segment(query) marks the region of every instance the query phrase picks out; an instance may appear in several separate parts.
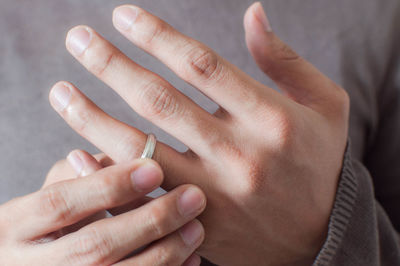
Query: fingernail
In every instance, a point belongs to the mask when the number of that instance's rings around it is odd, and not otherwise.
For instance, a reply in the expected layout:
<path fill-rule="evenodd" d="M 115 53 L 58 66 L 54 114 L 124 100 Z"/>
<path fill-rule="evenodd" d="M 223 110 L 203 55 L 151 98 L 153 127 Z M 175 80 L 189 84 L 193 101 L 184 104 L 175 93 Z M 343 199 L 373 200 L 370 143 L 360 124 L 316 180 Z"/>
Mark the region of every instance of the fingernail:
<path fill-rule="evenodd" d="M 68 36 L 68 44 L 71 49 L 73 54 L 78 55 L 78 56 L 83 54 L 83 53 L 88 47 L 92 39 L 92 35 L 86 27 L 78 27 L 71 30 Z"/>
<path fill-rule="evenodd" d="M 65 109 L 68 105 L 70 101 L 71 97 L 71 91 L 69 87 L 62 83 L 58 83 L 53 87 L 52 92 L 52 102 L 56 110 L 61 111 Z"/>
<path fill-rule="evenodd" d="M 195 220 L 190 222 L 184 226 L 179 230 L 179 232 L 183 240 L 187 246 L 192 246 L 196 244 L 201 239 L 203 232 L 203 228 L 199 221 Z"/>
<path fill-rule="evenodd" d="M 192 254 L 184 263 L 182 266 L 200 266 L 201 264 L 201 260 L 200 256 L 196 255 L 197 254 Z"/>
<path fill-rule="evenodd" d="M 135 21 L 137 17 L 137 10 L 130 7 L 124 6 L 116 9 L 114 15 L 114 19 L 115 25 L 119 28 L 123 30 L 128 30 L 132 26 Z"/>
<path fill-rule="evenodd" d="M 266 32 L 272 32 L 272 29 L 268 18 L 263 8 L 261 3 L 259 2 L 258 2 L 255 10 L 255 14 L 260 21 L 263 25 Z"/>
<path fill-rule="evenodd" d="M 205 199 L 203 194 L 199 189 L 194 187 L 190 187 L 179 197 L 178 202 L 178 208 L 182 216 L 187 217 L 188 217 L 197 213 L 204 207 L 205 203 Z"/>
<path fill-rule="evenodd" d="M 149 192 L 153 189 L 160 185 L 162 177 L 162 174 L 160 169 L 156 166 L 149 162 L 147 162 L 141 166 L 133 171 L 131 174 L 131 178 L 133 185 L 134 189 L 138 191 L 139 192 Z"/>
<path fill-rule="evenodd" d="M 67 157 L 67 159 L 70 164 L 78 175 L 79 174 L 82 172 L 83 168 L 84 167 L 83 162 L 77 153 L 78 152 L 71 152 Z"/>

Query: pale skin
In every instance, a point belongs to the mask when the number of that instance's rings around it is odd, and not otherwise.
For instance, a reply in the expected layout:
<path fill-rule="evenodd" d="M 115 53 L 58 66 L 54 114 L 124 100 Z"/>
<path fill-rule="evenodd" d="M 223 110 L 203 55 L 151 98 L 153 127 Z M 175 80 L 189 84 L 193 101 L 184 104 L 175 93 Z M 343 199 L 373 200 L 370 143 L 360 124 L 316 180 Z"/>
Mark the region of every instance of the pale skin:
<path fill-rule="evenodd" d="M 159 163 L 165 175 L 161 186 L 171 193 L 184 184 L 192 184 L 200 187 L 207 197 L 207 208 L 199 218 L 205 229 L 205 239 L 197 250 L 198 254 L 219 265 L 311 265 L 325 241 L 347 139 L 349 108 L 348 94 L 285 44 L 272 31 L 260 4 L 255 2 L 246 12 L 244 20 L 248 48 L 259 66 L 282 90 L 283 95 L 256 81 L 202 44 L 180 33 L 159 18 L 136 6 L 122 6 L 115 9 L 113 16 L 114 26 L 134 44 L 160 60 L 179 76 L 216 102 L 221 108 L 214 114 L 210 114 L 181 93 L 161 77 L 135 63 L 92 29 L 86 26 L 72 28 L 67 37 L 67 49 L 82 65 L 117 92 L 136 112 L 177 138 L 190 148 L 186 153 L 180 153 L 163 143 L 158 142 L 153 159 Z M 99 158 L 106 161 L 106 165 L 121 164 L 139 157 L 147 137 L 144 133 L 111 117 L 99 108 L 74 86 L 67 82 L 58 82 L 51 91 L 50 100 L 54 108 L 72 128 L 104 152 Z M 65 163 L 59 163 L 58 168 L 64 168 Z"/>
<path fill-rule="evenodd" d="M 204 210 L 206 198 L 200 189 L 192 185 L 181 186 L 160 198 L 153 200 L 146 198 L 145 194 L 151 191 L 161 184 L 163 179 L 162 171 L 156 162 L 149 160 L 135 160 L 130 162 L 104 168 L 94 157 L 83 151 L 77 150 L 70 153 L 68 159 L 72 162 L 79 160 L 82 167 L 79 172 L 65 171 L 65 167 L 70 169 L 77 164 L 56 165 L 49 174 L 43 188 L 37 192 L 11 201 L 0 207 L 0 265 L 176 265 L 199 265 L 201 258 L 193 253 L 204 239 L 204 230 L 200 222 L 193 219 Z M 108 209 L 115 216 L 105 219 L 104 209 Z"/>

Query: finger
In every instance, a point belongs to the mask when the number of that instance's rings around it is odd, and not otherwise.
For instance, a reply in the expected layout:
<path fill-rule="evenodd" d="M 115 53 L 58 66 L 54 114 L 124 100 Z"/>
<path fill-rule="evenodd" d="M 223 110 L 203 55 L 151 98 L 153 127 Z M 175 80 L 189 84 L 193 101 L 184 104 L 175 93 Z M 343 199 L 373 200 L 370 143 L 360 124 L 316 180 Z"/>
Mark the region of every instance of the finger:
<path fill-rule="evenodd" d="M 201 108 L 186 96 L 177 90 L 169 83 L 164 79 L 152 72 L 136 64 L 120 51 L 93 30 L 84 26 L 79 26 L 72 29 L 68 34 L 66 44 L 68 49 L 86 68 L 116 91 L 134 110 L 144 117 L 169 133 L 181 141 L 197 153 L 207 150 L 209 138 L 207 129 L 218 129 L 221 125 L 216 118 Z"/>
<path fill-rule="evenodd" d="M 73 179 L 78 177 L 78 176 L 69 163 L 66 162 L 66 160 L 60 160 L 52 166 L 46 177 L 45 181 L 42 187 L 43 188 L 44 188 L 52 184 L 70 179 Z"/>
<path fill-rule="evenodd" d="M 200 256 L 196 254 L 192 254 L 184 263 L 183 266 L 200 266 L 201 264 L 201 258 Z"/>
<path fill-rule="evenodd" d="M 111 213 L 114 216 L 121 215 L 119 214 L 125 213 L 140 207 L 148 203 L 153 200 L 154 200 L 154 198 L 146 196 L 143 197 L 128 203 L 121 206 L 116 207 L 108 210 L 110 214 Z"/>
<path fill-rule="evenodd" d="M 100 163 L 100 164 L 103 168 L 106 167 L 110 166 L 115 164 L 115 162 L 108 156 L 104 153 L 94 154 L 95 159 Z"/>
<path fill-rule="evenodd" d="M 98 221 L 81 229 L 81 230 L 58 240 L 56 244 L 58 249 L 65 251 L 65 247 L 69 247 L 67 257 L 72 265 L 79 261 L 85 264 L 96 265 L 101 265 L 114 263 L 120 260 L 133 251 L 139 248 L 149 244 L 166 236 L 180 228 L 185 224 L 197 217 L 205 209 L 205 197 L 202 191 L 197 187 L 190 185 L 184 185 L 162 196 L 139 208 L 127 213 L 107 219 Z"/>
<path fill-rule="evenodd" d="M 77 178 L 79 176 L 78 175 L 72 166 L 71 163 L 65 159 L 59 161 L 55 164 L 53 166 L 50 170 L 42 187 L 43 188 L 47 186 L 64 180 Z M 103 153 L 98 154 L 94 155 L 94 156 L 97 162 L 98 161 L 101 166 L 101 168 L 107 167 L 115 164 L 115 162 L 109 157 Z"/>
<path fill-rule="evenodd" d="M 97 160 L 96 158 L 85 151 L 79 150 L 75 150 L 70 153 L 67 157 L 68 160 L 78 174 L 82 176 L 86 176 L 91 174 L 103 168 L 101 164 Z M 115 216 L 132 210 L 138 208 L 154 199 L 150 197 L 144 196 L 126 204 L 108 210 L 111 214 Z M 103 216 L 104 217 L 103 213 L 101 213 Z"/>
<path fill-rule="evenodd" d="M 220 105 L 231 114 L 241 114 L 246 107 L 252 103 L 260 96 L 260 90 L 263 86 L 231 64 L 219 56 L 207 46 L 193 39 L 188 37 L 177 31 L 165 22 L 153 15 L 140 8 L 130 5 L 125 5 L 119 7 L 114 10 L 113 19 L 114 26 L 125 36 L 136 45 L 160 60 L 184 80 L 200 90 Z"/>
<path fill-rule="evenodd" d="M 84 177 L 94 173 L 104 167 L 98 162 L 96 158 L 87 152 L 82 150 L 74 150 L 68 154 L 67 159 L 68 162 L 78 175 L 78 177 Z M 62 236 L 78 230 L 86 225 L 103 218 L 107 217 L 107 214 L 105 210 L 102 210 L 97 213 L 85 218 L 77 223 L 61 229 Z"/>
<path fill-rule="evenodd" d="M 194 220 L 185 225 L 178 231 L 154 243 L 150 246 L 140 253 L 128 259 L 122 261 L 114 265 L 122 266 L 135 265 L 155 265 L 153 266 L 161 265 L 182 265 L 190 257 L 191 260 L 196 260 L 197 258 L 192 259 L 191 255 L 202 242 L 204 238 L 204 230 L 201 224 L 198 220 Z"/>
<path fill-rule="evenodd" d="M 50 170 L 42 187 L 43 188 L 55 183 L 66 180 L 88 175 L 102 168 L 102 166 L 93 156 L 86 152 L 77 150 L 71 152 L 67 157 L 68 165 L 62 160 L 56 163 Z"/>
<path fill-rule="evenodd" d="M 97 106 L 74 86 L 72 84 L 64 82 L 58 82 L 52 89 L 49 96 L 52 106 L 71 127 L 78 133 L 108 155 L 114 162 L 118 163 L 130 161 L 141 156 L 147 139 L 147 135 L 137 129 L 119 121 L 110 116 Z M 161 142 L 157 142 L 153 159 L 159 163 L 167 176 L 172 177 L 170 187 L 174 187 L 178 184 L 187 183 L 183 180 L 178 177 L 184 177 L 187 172 L 187 167 L 191 166 L 190 161 L 185 156 L 166 145 Z M 106 158 L 107 164 L 111 162 Z M 104 163 L 104 158 L 100 162 Z"/>
<path fill-rule="evenodd" d="M 92 155 L 85 151 L 81 150 L 73 150 L 67 157 L 67 159 L 70 164 L 78 175 L 82 177 L 87 176 L 103 168 L 102 166 Z"/>
<path fill-rule="evenodd" d="M 335 104 L 335 100 L 343 96 L 344 90 L 335 84 L 312 65 L 301 57 L 275 35 L 271 28 L 270 24 L 260 2 L 258 2 L 249 7 L 245 15 L 244 22 L 246 33 L 246 42 L 251 53 L 259 66 L 270 78 L 274 80 L 281 89 L 291 98 L 299 103 L 320 111 L 329 112 L 332 107 L 336 108 Z"/>
<path fill-rule="evenodd" d="M 52 185 L 20 200 L 15 209 L 19 212 L 12 217 L 20 216 L 21 220 L 18 224 L 20 234 L 19 238 L 24 239 L 32 239 L 60 229 L 75 223 L 99 211 L 122 205 L 141 197 L 150 192 L 160 185 L 163 177 L 160 167 L 154 162 L 150 160 L 137 160 L 130 163 L 122 164 L 105 168 L 85 178 L 70 180 Z"/>

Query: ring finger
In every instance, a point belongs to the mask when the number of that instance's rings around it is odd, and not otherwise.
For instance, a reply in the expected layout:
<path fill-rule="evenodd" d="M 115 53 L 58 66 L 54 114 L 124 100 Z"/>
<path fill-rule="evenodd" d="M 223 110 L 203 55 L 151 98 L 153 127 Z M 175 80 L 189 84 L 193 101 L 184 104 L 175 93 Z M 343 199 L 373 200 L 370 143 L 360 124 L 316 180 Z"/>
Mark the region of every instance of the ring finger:
<path fill-rule="evenodd" d="M 64 82 L 59 82 L 52 89 L 50 95 L 50 102 L 54 108 L 73 129 L 109 156 L 117 163 L 126 162 L 139 157 L 144 148 L 147 136 L 137 129 L 117 120 L 110 116 L 98 107 L 72 84 Z M 166 184 L 169 188 L 186 182 L 177 178 L 185 176 L 183 173 L 187 173 L 190 166 L 190 161 L 183 155 L 165 144 L 158 142 L 153 157 L 162 167 L 166 176 L 173 176 L 174 180 L 173 184 Z"/>
<path fill-rule="evenodd" d="M 208 151 L 209 141 L 214 141 L 213 136 L 221 136 L 216 132 L 221 132 L 221 124 L 218 118 L 210 114 L 196 104 L 186 96 L 177 90 L 169 83 L 164 79 L 152 72 L 140 66 L 131 60 L 114 46 L 98 34 L 92 29 L 85 26 L 79 26 L 72 29 L 68 34 L 66 43 L 68 49 L 87 69 L 112 88 L 138 113 L 180 140 L 189 147 L 196 153 L 205 155 L 204 153 Z"/>

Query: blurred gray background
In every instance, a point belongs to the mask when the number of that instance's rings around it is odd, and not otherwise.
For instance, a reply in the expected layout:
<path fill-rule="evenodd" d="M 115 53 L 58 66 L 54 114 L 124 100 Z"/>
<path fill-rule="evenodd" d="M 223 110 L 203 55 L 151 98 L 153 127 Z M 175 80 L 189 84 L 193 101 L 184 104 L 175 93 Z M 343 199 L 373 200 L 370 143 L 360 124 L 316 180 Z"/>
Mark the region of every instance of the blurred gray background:
<path fill-rule="evenodd" d="M 86 149 L 91 152 L 98 152 L 95 148 L 69 128 L 59 116 L 53 111 L 48 102 L 48 93 L 51 86 L 60 79 L 72 82 L 107 112 L 121 120 L 147 132 L 154 131 L 160 140 L 170 144 L 180 150 L 185 150 L 184 146 L 135 114 L 114 92 L 91 75 L 66 52 L 64 44 L 65 34 L 73 25 L 88 24 L 102 34 L 134 60 L 164 77 L 210 112 L 216 109 L 215 105 L 197 91 L 177 78 L 173 73 L 155 59 L 136 48 L 113 28 L 111 18 L 113 8 L 120 4 L 129 3 L 138 5 L 156 14 L 184 33 L 206 43 L 223 56 L 256 79 L 271 86 L 272 84 L 256 66 L 246 48 L 242 23 L 245 10 L 254 1 L 248 0 L 139 0 L 134 1 L 106 0 L 87 1 L 77 0 L 56 1 L 52 0 L 24 0 L 12 1 L 0 0 L 0 203 L 35 190 L 40 187 L 50 167 L 58 160 L 62 159 L 74 148 Z M 271 21 L 273 29 L 300 54 L 309 60 L 335 81 L 348 89 L 352 98 L 358 98 L 363 100 L 352 107 L 352 132 L 366 132 L 375 119 L 368 114 L 377 107 L 374 98 L 385 72 L 385 67 L 390 60 L 392 45 L 390 38 L 399 1 L 333 0 L 263 0 L 263 4 Z M 353 142 L 356 155 L 361 159 L 368 132 L 359 136 Z"/>

